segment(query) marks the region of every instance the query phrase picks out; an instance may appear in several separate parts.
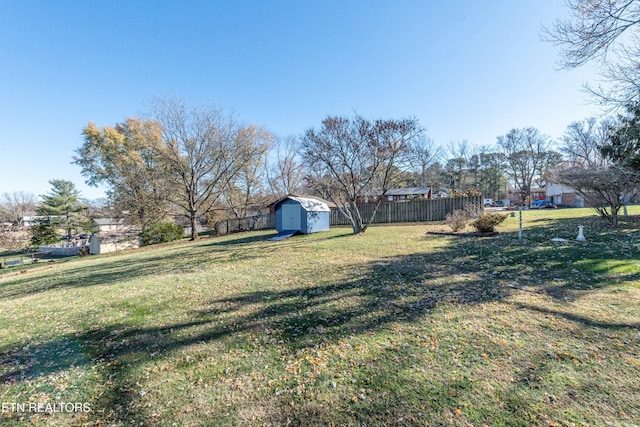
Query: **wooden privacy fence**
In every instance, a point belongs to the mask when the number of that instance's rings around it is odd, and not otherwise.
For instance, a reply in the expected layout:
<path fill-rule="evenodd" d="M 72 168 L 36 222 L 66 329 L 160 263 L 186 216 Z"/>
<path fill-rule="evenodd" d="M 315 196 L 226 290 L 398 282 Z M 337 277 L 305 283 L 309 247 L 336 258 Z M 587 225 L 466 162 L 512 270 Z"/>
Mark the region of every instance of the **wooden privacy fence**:
<path fill-rule="evenodd" d="M 447 214 L 451 213 L 457 209 L 463 209 L 468 205 L 473 204 L 478 206 L 482 206 L 482 197 L 462 197 L 431 199 L 417 199 L 405 201 L 382 203 L 379 206 L 372 223 L 388 223 L 409 222 L 432 221 L 444 220 Z M 349 220 L 341 213 L 336 209 L 332 209 L 330 219 L 330 225 L 350 225 Z M 368 222 L 375 208 L 375 204 L 358 206 L 364 222 Z"/>
<path fill-rule="evenodd" d="M 430 199 L 417 199 L 405 201 L 384 203 L 380 204 L 372 223 L 386 223 L 432 221 L 444 220 L 447 214 L 457 209 L 463 209 L 470 204 L 482 206 L 482 197 L 465 197 Z M 238 219 L 230 219 L 218 222 L 216 226 L 216 234 L 221 235 L 244 231 L 270 229 L 275 229 L 276 225 L 275 213 L 271 213 Z M 332 209 L 330 215 L 330 225 L 351 225 L 348 219 L 336 209 Z M 369 219 L 376 205 L 361 205 L 359 209 L 366 223 Z"/>

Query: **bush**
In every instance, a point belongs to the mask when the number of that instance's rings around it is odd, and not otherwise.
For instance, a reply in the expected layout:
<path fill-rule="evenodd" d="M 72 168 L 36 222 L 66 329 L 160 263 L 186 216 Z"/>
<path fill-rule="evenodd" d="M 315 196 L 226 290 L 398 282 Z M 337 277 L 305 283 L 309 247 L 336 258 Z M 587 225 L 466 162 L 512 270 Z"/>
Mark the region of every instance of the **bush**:
<path fill-rule="evenodd" d="M 478 204 L 478 205 L 471 203 L 467 203 L 464 207 L 464 211 L 466 216 L 469 221 L 471 219 L 475 219 L 479 218 L 483 211 L 483 207 L 482 206 Z"/>
<path fill-rule="evenodd" d="M 496 226 L 504 221 L 508 216 L 508 214 L 503 214 L 492 212 L 483 212 L 476 220 L 471 223 L 471 226 L 479 232 L 485 233 L 486 232 L 494 232 Z"/>
<path fill-rule="evenodd" d="M 445 223 L 451 228 L 453 232 L 457 232 L 462 230 L 466 227 L 468 219 L 467 213 L 464 211 L 459 209 L 455 209 L 452 214 L 447 214 L 445 219 Z"/>
<path fill-rule="evenodd" d="M 143 245 L 148 245 L 173 241 L 180 239 L 183 235 L 183 228 L 177 224 L 170 222 L 162 222 L 151 225 L 143 231 L 140 235 Z"/>

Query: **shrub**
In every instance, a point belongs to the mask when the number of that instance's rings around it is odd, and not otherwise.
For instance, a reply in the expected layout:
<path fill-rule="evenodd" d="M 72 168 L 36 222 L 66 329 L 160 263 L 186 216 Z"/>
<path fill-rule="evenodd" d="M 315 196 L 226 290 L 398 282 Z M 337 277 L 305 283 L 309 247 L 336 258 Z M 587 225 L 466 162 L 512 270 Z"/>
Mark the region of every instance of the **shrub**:
<path fill-rule="evenodd" d="M 468 219 L 467 213 L 464 211 L 459 209 L 455 209 L 452 214 L 447 214 L 445 219 L 445 223 L 451 228 L 453 232 L 457 232 L 462 230 L 466 227 Z"/>
<path fill-rule="evenodd" d="M 468 220 L 472 219 L 476 219 L 479 218 L 483 211 L 483 207 L 479 204 L 467 203 L 464 207 L 464 212 L 467 217 Z"/>
<path fill-rule="evenodd" d="M 494 212 L 483 212 L 476 220 L 471 223 L 471 226 L 479 232 L 494 232 L 496 226 L 504 221 L 508 216 L 508 214 L 502 214 Z"/>
<path fill-rule="evenodd" d="M 144 230 L 140 235 L 143 245 L 148 245 L 173 241 L 180 239 L 183 235 L 183 228 L 177 224 L 170 222 L 162 222 L 153 224 Z"/>

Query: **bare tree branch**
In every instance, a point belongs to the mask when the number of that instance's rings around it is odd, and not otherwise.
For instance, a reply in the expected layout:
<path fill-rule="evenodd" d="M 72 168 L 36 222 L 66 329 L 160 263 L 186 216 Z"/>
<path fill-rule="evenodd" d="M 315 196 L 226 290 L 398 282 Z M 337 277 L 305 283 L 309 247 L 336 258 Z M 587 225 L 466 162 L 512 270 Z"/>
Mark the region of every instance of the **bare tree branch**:
<path fill-rule="evenodd" d="M 308 129 L 302 141 L 303 157 L 309 173 L 307 179 L 311 186 L 337 205 L 342 212 L 351 222 L 354 233 L 363 233 L 374 217 L 363 220 L 357 204 L 363 196 L 376 195 L 379 203 L 397 174 L 401 156 L 405 155 L 411 142 L 423 132 L 415 119 L 383 120 L 370 121 L 358 116 L 352 119 L 344 117 L 328 116 L 322 123 L 320 130 Z"/>

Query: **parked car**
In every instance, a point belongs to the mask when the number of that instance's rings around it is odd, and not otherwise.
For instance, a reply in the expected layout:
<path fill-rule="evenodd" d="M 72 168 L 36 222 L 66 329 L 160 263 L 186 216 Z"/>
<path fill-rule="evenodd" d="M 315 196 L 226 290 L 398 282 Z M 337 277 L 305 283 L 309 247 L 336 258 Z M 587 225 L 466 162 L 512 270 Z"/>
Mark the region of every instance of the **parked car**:
<path fill-rule="evenodd" d="M 552 201 L 548 200 L 537 200 L 532 203 L 531 208 L 539 209 L 548 208 L 557 208 L 557 204 L 556 206 Z"/>

